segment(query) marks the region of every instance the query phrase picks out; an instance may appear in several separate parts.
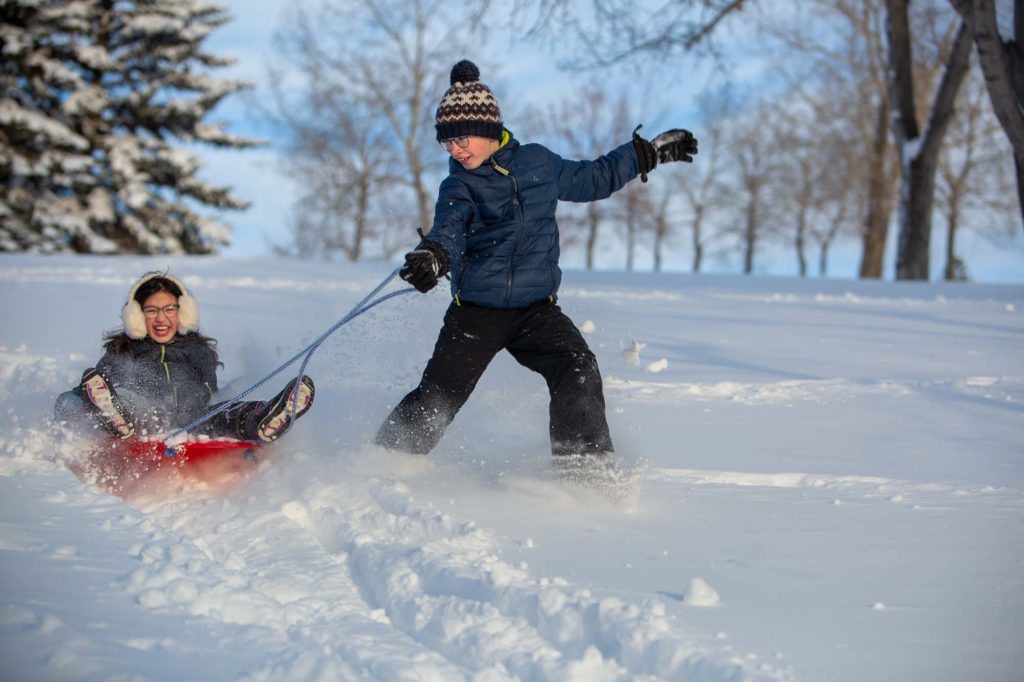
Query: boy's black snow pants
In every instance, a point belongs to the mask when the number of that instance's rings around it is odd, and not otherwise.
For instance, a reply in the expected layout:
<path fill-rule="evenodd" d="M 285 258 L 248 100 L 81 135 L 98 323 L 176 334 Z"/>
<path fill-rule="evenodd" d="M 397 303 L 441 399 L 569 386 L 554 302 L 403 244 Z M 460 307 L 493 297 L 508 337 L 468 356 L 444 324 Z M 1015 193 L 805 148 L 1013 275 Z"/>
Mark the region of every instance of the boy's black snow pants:
<path fill-rule="evenodd" d="M 596 359 L 576 327 L 554 302 L 545 300 L 523 309 L 492 309 L 465 303 L 449 306 L 432 356 L 428 362 L 419 385 L 399 403 L 379 429 L 375 441 L 386 448 L 424 455 L 434 448 L 457 413 L 467 400 L 489 363 L 500 350 L 505 349 L 522 365 L 543 375 L 550 393 L 550 440 L 553 454 L 584 454 L 613 451 L 606 418 L 602 382 Z"/>

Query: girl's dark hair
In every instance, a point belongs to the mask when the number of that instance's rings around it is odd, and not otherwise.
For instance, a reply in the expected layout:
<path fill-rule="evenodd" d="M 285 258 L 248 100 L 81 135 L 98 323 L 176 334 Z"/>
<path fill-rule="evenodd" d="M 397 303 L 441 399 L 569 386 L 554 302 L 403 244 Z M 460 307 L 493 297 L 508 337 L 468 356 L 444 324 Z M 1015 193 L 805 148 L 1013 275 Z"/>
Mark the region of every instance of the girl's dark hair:
<path fill-rule="evenodd" d="M 132 299 L 141 306 L 151 295 L 162 291 L 166 292 L 178 298 L 182 295 L 182 291 L 176 283 L 169 279 L 157 276 L 148 280 L 138 287 Z M 122 330 L 112 330 L 104 335 L 104 351 L 123 354 L 146 339 L 132 339 Z M 219 359 L 216 349 L 217 341 L 196 331 L 181 335 L 183 339 L 193 340 L 202 344 L 212 352 L 217 366 L 223 366 Z"/>
<path fill-rule="evenodd" d="M 176 283 L 169 279 L 157 276 L 148 280 L 138 287 L 133 298 L 141 306 L 145 300 L 154 294 L 162 291 L 171 294 L 177 298 L 181 296 L 182 292 Z"/>

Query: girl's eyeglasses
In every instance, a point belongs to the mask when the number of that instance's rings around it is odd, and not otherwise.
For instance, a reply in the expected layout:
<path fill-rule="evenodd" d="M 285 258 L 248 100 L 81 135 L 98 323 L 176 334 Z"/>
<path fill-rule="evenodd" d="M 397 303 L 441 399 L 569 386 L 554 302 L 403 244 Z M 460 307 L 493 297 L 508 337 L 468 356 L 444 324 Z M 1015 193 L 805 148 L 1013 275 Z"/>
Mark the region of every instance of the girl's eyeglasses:
<path fill-rule="evenodd" d="M 166 318 L 173 318 L 177 316 L 179 308 L 180 306 L 176 304 L 161 307 L 149 306 L 143 308 L 143 312 L 146 318 L 153 319 L 157 318 L 160 313 L 163 313 Z"/>
<path fill-rule="evenodd" d="M 439 141 L 440 145 L 446 152 L 450 152 L 453 144 L 464 150 L 468 145 L 470 140 L 470 136 L 459 136 L 461 137 L 450 138 Z"/>

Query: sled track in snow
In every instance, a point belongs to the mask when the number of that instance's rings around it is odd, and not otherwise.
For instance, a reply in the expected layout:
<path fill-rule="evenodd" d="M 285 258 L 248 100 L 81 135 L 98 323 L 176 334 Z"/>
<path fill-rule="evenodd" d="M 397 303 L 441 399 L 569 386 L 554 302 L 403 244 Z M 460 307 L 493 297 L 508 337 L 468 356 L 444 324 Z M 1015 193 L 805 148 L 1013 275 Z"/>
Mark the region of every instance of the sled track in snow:
<path fill-rule="evenodd" d="M 144 606 L 242 626 L 249 647 L 256 632 L 266 654 L 262 668 L 246 677 L 253 680 L 332 679 L 414 680 L 748 680 L 787 679 L 784 673 L 701 645 L 699 634 L 685 632 L 660 603 L 629 604 L 615 598 L 599 598 L 560 579 L 534 578 L 526 566 L 513 566 L 499 559 L 496 542 L 484 529 L 414 500 L 405 484 L 393 478 L 380 477 L 342 483 L 309 482 L 298 495 L 283 495 L 281 488 L 256 482 L 247 499 L 182 498 L 143 506 L 148 539 L 137 547 L 140 565 L 126 580 L 126 586 Z"/>

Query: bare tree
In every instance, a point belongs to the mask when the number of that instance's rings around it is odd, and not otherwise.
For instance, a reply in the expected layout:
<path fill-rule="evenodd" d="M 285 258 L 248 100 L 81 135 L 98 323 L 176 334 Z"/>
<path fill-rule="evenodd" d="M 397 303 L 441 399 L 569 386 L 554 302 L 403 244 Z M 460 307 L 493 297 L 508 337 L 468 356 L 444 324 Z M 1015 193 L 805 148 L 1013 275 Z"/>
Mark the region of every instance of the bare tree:
<path fill-rule="evenodd" d="M 721 210 L 726 202 L 722 190 L 725 155 L 723 147 L 724 132 L 728 115 L 735 109 L 735 100 L 727 88 L 703 94 L 696 99 L 701 118 L 706 122 L 699 132 L 700 151 L 691 167 L 674 176 L 672 186 L 688 210 L 692 256 L 691 271 L 698 274 L 701 270 L 709 240 L 706 230 L 710 218 Z M 660 250 L 661 240 L 656 240 L 655 262 L 660 263 Z"/>
<path fill-rule="evenodd" d="M 978 54 L 979 65 L 984 76 L 993 109 L 1011 145 L 1015 165 L 1018 203 L 1024 227 L 1024 0 L 1012 0 L 1012 15 L 1008 21 L 1012 26 L 1012 36 L 1004 37 L 1000 34 L 997 12 L 998 3 L 993 0 L 949 0 L 968 25 Z"/>
<path fill-rule="evenodd" d="M 691 271 L 698 274 L 702 268 L 706 245 L 704 230 L 708 214 L 712 209 L 715 184 L 715 175 L 710 171 L 703 174 L 699 182 L 692 186 L 686 183 L 685 179 L 681 179 L 682 193 L 686 198 L 691 209 L 692 217 L 690 223 L 692 257 Z M 660 255 L 660 248 L 655 252 Z"/>
<path fill-rule="evenodd" d="M 818 168 L 816 191 L 818 199 L 816 215 L 808 230 L 809 237 L 818 247 L 818 276 L 828 275 L 828 260 L 830 248 L 839 237 L 845 234 L 855 234 L 865 210 L 868 200 L 864 183 L 851 184 L 849 180 L 850 169 L 857 169 L 864 161 L 861 149 L 857 140 L 851 140 L 837 135 L 823 140 L 822 146 L 819 150 L 819 160 L 823 162 Z"/>
<path fill-rule="evenodd" d="M 432 175 L 441 171 L 444 158 L 433 143 L 434 93 L 444 92 L 453 58 L 473 40 L 477 17 L 440 0 L 325 0 L 297 4 L 275 36 L 276 52 L 288 69 L 271 70 L 277 98 L 275 119 L 291 132 L 287 169 L 309 188 L 295 208 L 296 247 L 340 251 L 353 261 L 365 255 L 367 240 L 373 240 L 378 252 L 388 256 L 399 242 L 393 232 L 405 232 L 405 243 L 412 239 L 412 219 L 426 230 L 432 222 L 433 200 Z M 301 244 L 312 239 L 319 247 Z"/>
<path fill-rule="evenodd" d="M 935 176 L 943 138 L 952 118 L 956 96 L 969 66 L 971 39 L 966 23 L 962 21 L 956 30 L 945 61 L 946 66 L 933 103 L 928 110 L 926 127 L 922 130 L 918 122 L 918 101 L 915 96 L 912 51 L 912 35 L 909 16 L 909 0 L 887 0 L 889 15 L 890 78 L 896 106 L 893 119 L 893 132 L 903 168 L 899 217 L 900 231 L 896 275 L 898 279 L 927 280 L 929 276 L 930 242 Z"/>
<path fill-rule="evenodd" d="M 726 231 L 737 237 L 742 253 L 744 275 L 753 273 L 757 252 L 762 242 L 772 234 L 775 220 L 771 203 L 773 176 L 779 171 L 778 143 L 772 136 L 775 131 L 774 126 L 766 126 L 763 122 L 773 120 L 777 114 L 769 104 L 759 103 L 749 111 L 731 120 L 724 141 L 730 171 L 724 183 L 731 186 L 734 202 L 740 206 L 738 220 L 734 226 Z"/>
<path fill-rule="evenodd" d="M 710 42 L 716 29 L 730 16 L 744 9 L 744 0 L 670 0 L 652 7 L 639 4 L 633 0 L 592 0 L 588 3 L 571 0 L 517 0 L 513 9 L 513 17 L 520 21 L 525 17 L 530 35 L 564 41 L 568 37 L 583 49 L 565 62 L 571 68 L 590 68 L 607 66 L 640 55 L 656 53 L 662 59 L 703 46 L 711 48 Z"/>
<path fill-rule="evenodd" d="M 596 158 L 627 140 L 631 129 L 629 108 L 625 96 L 613 101 L 602 91 L 593 85 L 588 85 L 560 102 L 550 105 L 537 127 L 552 140 L 554 148 L 567 157 L 582 159 Z M 588 270 L 594 267 L 597 245 L 602 226 L 610 220 L 625 217 L 620 204 L 606 202 L 590 202 L 580 208 L 571 209 L 560 215 L 559 222 L 567 244 L 584 242 L 585 265 Z"/>
<path fill-rule="evenodd" d="M 779 160 L 778 169 L 774 179 L 778 188 L 776 194 L 781 209 L 787 214 L 791 223 L 791 235 L 799 275 L 804 278 L 808 271 L 806 249 L 811 221 L 819 199 L 818 178 L 821 162 L 817 137 L 806 119 L 805 113 L 798 110 L 779 111 L 772 124 L 780 146 L 787 153 Z"/>
<path fill-rule="evenodd" d="M 673 194 L 668 185 L 664 186 L 657 199 L 652 200 L 647 203 L 650 221 L 653 229 L 653 239 L 652 252 L 653 260 L 652 267 L 654 272 L 661 272 L 663 265 L 665 245 L 672 231 L 672 225 L 670 209 L 670 205 Z"/>
<path fill-rule="evenodd" d="M 808 251 L 813 243 L 818 249 L 818 275 L 827 275 L 828 250 L 838 236 L 856 231 L 856 217 L 863 214 L 864 199 L 871 184 L 863 181 L 861 169 L 870 162 L 858 133 L 861 128 L 849 115 L 848 102 L 843 93 L 818 89 L 800 89 L 785 96 L 785 106 L 777 106 L 772 126 L 779 151 L 778 169 L 773 175 L 775 203 L 780 215 L 780 226 L 787 230 L 792 243 L 800 276 L 806 276 L 810 269 Z"/>
<path fill-rule="evenodd" d="M 513 22 L 525 27 L 530 38 L 549 41 L 558 45 L 573 44 L 572 56 L 560 62 L 567 68 L 580 70 L 597 69 L 653 55 L 663 64 L 698 48 L 716 51 L 713 39 L 716 30 L 744 8 L 744 0 L 669 0 L 656 6 L 639 4 L 632 0 L 593 0 L 586 2 L 571 0 L 516 0 L 512 10 Z M 690 177 L 683 178 L 691 206 L 697 210 L 693 220 L 694 270 L 699 272 L 704 254 L 703 228 L 714 181 L 710 172 L 694 185 Z M 661 252 L 672 224 L 654 219 L 656 269 L 661 267 Z M 702 155 L 706 154 L 707 146 L 703 143 L 708 135 L 702 134 Z M 660 206 L 659 199 L 653 198 L 654 206 Z M 655 208 L 655 217 L 663 209 Z"/>
<path fill-rule="evenodd" d="M 891 94 L 885 74 L 886 53 L 884 41 L 885 0 L 799 0 L 793 4 L 797 19 L 765 22 L 765 31 L 783 46 L 777 62 L 791 88 L 791 94 L 813 110 L 820 125 L 827 128 L 822 137 L 850 139 L 850 154 L 845 154 L 847 190 L 865 197 L 859 214 L 861 243 L 860 278 L 878 278 L 883 275 L 890 220 L 900 170 L 890 134 Z"/>
<path fill-rule="evenodd" d="M 938 211 L 946 222 L 946 239 L 944 280 L 963 280 L 967 278 L 967 264 L 957 254 L 957 238 L 961 230 L 973 228 L 984 238 L 997 241 L 1015 231 L 1015 189 L 1002 136 L 998 135 L 1001 126 L 989 109 L 987 92 L 979 76 L 967 78 L 957 114 L 951 125 L 950 139 L 943 151 L 938 171 L 936 201 Z M 974 221 L 965 221 L 966 216 L 975 216 Z M 995 226 L 1009 227 L 1002 230 Z"/>
<path fill-rule="evenodd" d="M 631 272 L 635 268 L 637 248 L 643 234 L 656 231 L 652 221 L 653 211 L 651 203 L 650 183 L 644 184 L 635 181 L 629 183 L 612 197 L 612 217 L 620 227 L 625 245 L 625 269 Z M 664 168 L 663 173 L 672 171 Z"/>
<path fill-rule="evenodd" d="M 385 240 L 388 222 L 379 205 L 380 195 L 396 183 L 392 171 L 397 166 L 395 149 L 380 140 L 385 134 L 372 119 L 372 111 L 345 101 L 343 90 L 332 87 L 328 78 L 317 78 L 310 85 L 300 106 L 278 99 L 279 121 L 285 123 L 292 133 L 287 143 L 284 164 L 289 176 L 303 179 L 303 184 L 292 222 L 295 252 L 301 257 L 328 257 L 334 253 L 341 253 L 350 260 L 356 261 L 363 257 L 369 242 L 377 241 L 385 255 L 390 255 L 380 242 Z M 305 112 L 319 112 L 318 116 L 305 116 Z"/>

